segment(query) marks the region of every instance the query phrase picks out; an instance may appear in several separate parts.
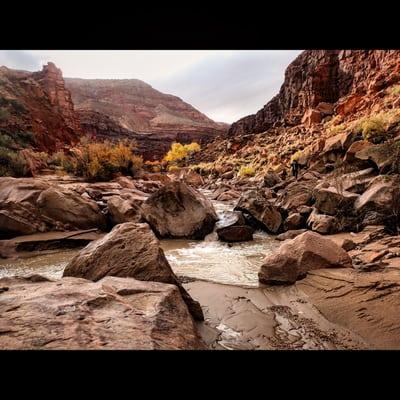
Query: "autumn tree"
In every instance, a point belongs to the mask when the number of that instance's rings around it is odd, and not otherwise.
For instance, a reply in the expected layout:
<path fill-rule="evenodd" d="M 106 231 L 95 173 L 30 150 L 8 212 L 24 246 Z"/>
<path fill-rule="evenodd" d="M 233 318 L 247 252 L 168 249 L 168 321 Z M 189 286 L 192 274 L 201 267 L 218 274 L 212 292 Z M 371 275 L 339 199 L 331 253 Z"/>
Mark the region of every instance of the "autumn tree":
<path fill-rule="evenodd" d="M 164 158 L 164 161 L 170 164 L 174 164 L 179 165 L 192 154 L 201 150 L 201 148 L 199 144 L 195 142 L 189 144 L 183 145 L 177 142 L 173 142 L 170 149 Z"/>

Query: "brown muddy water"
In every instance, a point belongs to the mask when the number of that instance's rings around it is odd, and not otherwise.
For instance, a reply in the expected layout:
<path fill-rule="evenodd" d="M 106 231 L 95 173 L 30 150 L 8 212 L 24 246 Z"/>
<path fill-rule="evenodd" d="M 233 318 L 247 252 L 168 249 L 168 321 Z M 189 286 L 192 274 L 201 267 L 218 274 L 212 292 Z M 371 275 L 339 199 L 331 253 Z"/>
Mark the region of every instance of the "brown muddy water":
<path fill-rule="evenodd" d="M 273 237 L 263 232 L 255 232 L 254 241 L 230 244 L 218 241 L 215 232 L 207 236 L 204 241 L 178 240 L 161 240 L 161 245 L 172 268 L 178 276 L 217 283 L 236 285 L 247 287 L 258 287 L 257 273 L 265 255 L 278 246 L 279 242 L 275 241 Z M 28 276 L 34 274 L 39 274 L 54 279 L 61 278 L 64 269 L 68 263 L 79 250 L 75 249 L 47 254 L 42 254 L 28 258 L 14 260 L 10 259 L 0 260 L 0 277 L 11 276 Z M 224 219 L 224 212 L 234 209 L 232 204 L 213 201 L 214 206 L 220 218 Z"/>

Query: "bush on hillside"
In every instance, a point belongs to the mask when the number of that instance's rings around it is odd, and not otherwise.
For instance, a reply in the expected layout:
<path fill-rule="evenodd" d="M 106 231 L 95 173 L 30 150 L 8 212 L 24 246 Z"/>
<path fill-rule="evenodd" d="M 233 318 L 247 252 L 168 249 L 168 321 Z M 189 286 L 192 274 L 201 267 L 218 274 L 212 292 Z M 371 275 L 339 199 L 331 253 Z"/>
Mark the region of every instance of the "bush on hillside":
<path fill-rule="evenodd" d="M 241 168 L 239 170 L 238 174 L 240 177 L 249 176 L 254 176 L 255 174 L 255 170 L 252 166 L 246 165 L 248 166 L 241 166 Z"/>
<path fill-rule="evenodd" d="M 300 150 L 299 150 L 291 156 L 291 162 L 296 161 L 298 161 L 301 157 L 303 154 L 304 153 Z"/>
<path fill-rule="evenodd" d="M 80 145 L 75 148 L 71 149 L 71 155 L 67 155 L 61 152 L 55 153 L 52 158 L 53 164 L 60 166 L 68 173 L 83 177 L 90 181 L 106 181 L 110 180 L 118 173 L 126 175 L 132 175 L 143 166 L 143 158 L 133 154 L 133 148 L 130 144 L 122 142 L 114 143 L 106 142 L 90 142 L 84 139 Z"/>
<path fill-rule="evenodd" d="M 171 165 L 169 166 L 168 167 L 168 171 L 171 172 L 179 171 L 181 168 L 175 165 Z"/>
<path fill-rule="evenodd" d="M 17 152 L 0 146 L 0 176 L 23 177 L 30 175 L 29 168 L 28 164 L 24 156 Z"/>
<path fill-rule="evenodd" d="M 400 85 L 396 85 L 392 87 L 391 86 L 390 91 L 389 89 L 391 95 L 400 95 Z"/>
<path fill-rule="evenodd" d="M 384 119 L 380 116 L 373 116 L 375 117 L 366 118 L 365 120 L 361 121 L 359 126 L 355 129 L 361 133 L 364 139 L 372 143 L 380 143 L 384 141 L 386 136 L 385 123 Z"/>
<path fill-rule="evenodd" d="M 164 166 L 163 166 L 162 162 L 158 161 L 145 161 L 144 164 L 145 168 L 150 171 L 156 173 L 163 171 Z"/>
<path fill-rule="evenodd" d="M 3 108 L 0 108 L 0 121 L 4 121 L 8 119 L 10 115 L 7 109 Z"/>
<path fill-rule="evenodd" d="M 189 156 L 201 150 L 201 148 L 199 144 L 195 142 L 185 145 L 180 144 L 182 143 L 173 142 L 170 149 L 164 158 L 165 162 L 173 164 L 181 164 L 181 162 Z"/>

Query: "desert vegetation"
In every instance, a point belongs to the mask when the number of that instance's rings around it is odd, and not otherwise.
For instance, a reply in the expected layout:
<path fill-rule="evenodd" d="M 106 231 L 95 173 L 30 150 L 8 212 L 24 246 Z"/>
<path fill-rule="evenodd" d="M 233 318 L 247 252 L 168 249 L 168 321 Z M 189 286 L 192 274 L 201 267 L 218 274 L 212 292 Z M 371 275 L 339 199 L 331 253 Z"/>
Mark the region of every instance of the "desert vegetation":
<path fill-rule="evenodd" d="M 128 175 L 132 175 L 143 166 L 143 158 L 134 154 L 134 146 L 127 142 L 122 142 L 112 143 L 108 141 L 102 142 L 92 142 L 86 139 L 77 146 L 71 149 L 66 153 L 61 151 L 53 154 L 51 161 L 54 165 L 61 167 L 65 172 L 82 177 L 90 181 L 107 181 L 113 178 L 115 174 L 119 173 Z"/>
<path fill-rule="evenodd" d="M 197 143 L 193 142 L 189 144 L 182 144 L 175 141 L 171 146 L 170 150 L 168 152 L 165 156 L 163 160 L 168 166 L 168 170 L 171 171 L 177 170 L 184 165 L 185 161 L 187 161 L 189 157 L 195 153 L 199 152 L 201 150 L 201 146 Z"/>

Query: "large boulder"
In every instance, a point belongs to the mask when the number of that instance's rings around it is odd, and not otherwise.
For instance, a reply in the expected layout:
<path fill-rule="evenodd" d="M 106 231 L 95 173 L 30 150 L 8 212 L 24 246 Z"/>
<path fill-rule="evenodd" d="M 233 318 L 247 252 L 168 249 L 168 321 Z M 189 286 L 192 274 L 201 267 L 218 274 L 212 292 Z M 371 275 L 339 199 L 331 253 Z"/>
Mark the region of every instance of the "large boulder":
<path fill-rule="evenodd" d="M 307 226 L 313 231 L 322 234 L 332 234 L 338 232 L 338 223 L 337 219 L 333 216 L 318 213 L 316 209 L 313 209 L 312 213 L 309 216 L 307 220 Z"/>
<path fill-rule="evenodd" d="M 391 145 L 388 143 L 382 143 L 384 144 L 366 146 L 357 152 L 355 153 L 354 157 L 356 161 L 367 163 L 371 166 L 372 165 L 382 174 L 387 172 L 390 168 L 393 162 L 393 151 L 387 147 Z"/>
<path fill-rule="evenodd" d="M 23 179 L 9 178 L 0 178 L 0 217 L 1 235 L 12 236 L 57 230 L 72 230 L 98 228 L 105 230 L 107 221 L 95 201 L 86 198 L 71 190 L 37 179 L 27 178 Z"/>
<path fill-rule="evenodd" d="M 282 225 L 282 216 L 278 207 L 271 203 L 268 198 L 265 197 L 262 190 L 251 190 L 246 192 L 242 195 L 234 209 L 238 211 L 242 211 L 250 224 L 257 228 L 260 228 L 272 233 L 277 233 Z"/>
<path fill-rule="evenodd" d="M 253 236 L 254 230 L 252 227 L 245 225 L 234 225 L 231 226 L 220 228 L 216 230 L 219 240 L 226 242 L 240 242 L 253 240 Z"/>
<path fill-rule="evenodd" d="M 195 171 L 187 170 L 181 175 L 181 179 L 188 185 L 195 187 L 199 187 L 204 185 L 204 180 L 202 176 L 196 172 Z"/>
<path fill-rule="evenodd" d="M 345 155 L 344 160 L 345 163 L 353 164 L 357 166 L 363 166 L 368 167 L 368 161 L 367 163 L 368 158 L 360 157 L 359 159 L 356 154 L 367 148 L 373 146 L 373 144 L 365 140 L 359 140 L 354 142 L 353 142 L 349 148 L 348 149 Z"/>
<path fill-rule="evenodd" d="M 400 212 L 400 185 L 396 177 L 384 176 L 376 176 L 370 183 L 367 189 L 357 200 L 354 205 L 355 210 L 361 218 L 364 218 L 364 225 L 375 225 L 383 223 L 392 219 L 398 219 Z"/>
<path fill-rule="evenodd" d="M 118 224 L 126 222 L 139 222 L 141 218 L 141 207 L 143 203 L 147 198 L 147 196 L 143 196 L 132 193 L 128 191 L 123 191 L 120 195 L 116 196 L 112 196 L 108 198 L 107 202 L 107 206 L 113 225 Z"/>
<path fill-rule="evenodd" d="M 292 239 L 301 234 L 307 231 L 307 229 L 300 229 L 296 230 L 289 230 L 275 237 L 275 240 L 282 241 L 288 240 Z"/>
<path fill-rule="evenodd" d="M 58 187 L 51 187 L 42 191 L 37 199 L 36 203 L 42 215 L 68 226 L 69 229 L 88 229 L 97 227 L 101 229 L 105 229 L 105 218 L 97 205 L 94 201 L 84 198 L 71 190 Z"/>
<path fill-rule="evenodd" d="M 89 229 L 91 230 L 68 231 L 55 231 L 51 232 L 37 233 L 30 235 L 25 235 L 6 240 L 0 240 L 0 258 L 9 258 L 30 257 L 37 252 L 44 253 L 42 252 L 64 249 L 68 249 L 86 246 L 89 242 L 101 238 L 104 234 L 95 229 Z"/>
<path fill-rule="evenodd" d="M 376 175 L 374 168 L 365 168 L 367 169 L 360 170 L 342 175 L 338 178 L 340 181 L 340 185 L 343 190 L 359 194 L 363 193 L 366 189 L 369 184 L 374 178 Z"/>
<path fill-rule="evenodd" d="M 216 200 L 221 201 L 229 201 L 236 200 L 241 197 L 239 196 L 241 195 L 240 192 L 233 190 L 229 190 L 220 194 L 216 199 Z"/>
<path fill-rule="evenodd" d="M 204 349 L 205 345 L 198 336 L 192 319 L 177 287 L 173 285 L 153 282 L 144 282 L 130 278 L 106 277 L 97 282 L 76 278 L 64 278 L 53 282 L 38 275 L 27 278 L 0 278 L 0 349 L 139 349 L 143 350 L 164 349 Z"/>
<path fill-rule="evenodd" d="M 352 267 L 352 262 L 350 256 L 341 248 L 331 240 L 324 237 L 314 232 L 307 231 L 293 239 L 286 241 L 274 252 L 265 258 L 258 275 L 260 282 L 270 284 L 294 283 L 298 279 L 304 277 L 308 271 L 315 269 L 338 267 L 344 267 L 348 268 Z"/>
<path fill-rule="evenodd" d="M 318 181 L 316 177 L 311 177 L 311 179 L 295 181 L 280 190 L 276 199 L 276 204 L 288 212 L 298 212 L 299 208 L 305 206 L 311 206 L 313 199 L 313 191 Z"/>
<path fill-rule="evenodd" d="M 333 114 L 334 112 L 334 105 L 331 103 L 323 102 L 321 102 L 317 105 L 316 110 L 320 112 L 325 116 L 329 116 Z"/>
<path fill-rule="evenodd" d="M 265 187 L 270 188 L 282 182 L 282 180 L 277 173 L 273 172 L 268 172 L 263 178 L 263 183 Z"/>
<path fill-rule="evenodd" d="M 211 233 L 218 218 L 211 202 L 201 193 L 195 189 L 186 185 L 183 181 L 174 181 L 161 188 L 147 199 L 142 206 L 142 216 L 150 225 L 159 238 L 178 238 L 203 239 L 207 234 Z"/>
<path fill-rule="evenodd" d="M 195 319 L 203 320 L 203 315 L 200 305 L 194 301 L 182 286 L 173 272 L 157 239 L 147 224 L 129 222 L 114 226 L 112 231 L 99 240 L 93 242 L 79 252 L 69 263 L 65 268 L 63 276 L 77 277 L 97 281 L 106 276 L 130 277 L 140 280 L 176 284 Z"/>
<path fill-rule="evenodd" d="M 336 152 L 340 152 L 347 151 L 351 145 L 360 135 L 351 131 L 347 131 L 349 132 L 344 132 L 328 138 L 326 139 L 324 148 L 322 153 Z"/>
<path fill-rule="evenodd" d="M 216 230 L 233 226 L 241 226 L 246 224 L 246 221 L 241 211 L 225 211 L 221 213 L 220 214 L 220 218 L 216 224 L 215 223 L 215 228 Z"/>
<path fill-rule="evenodd" d="M 344 190 L 340 190 L 334 186 L 330 186 L 326 188 L 322 187 L 316 187 L 314 192 L 315 202 L 315 207 L 322 213 L 334 216 L 340 213 L 346 212 L 346 210 L 352 210 L 354 203 L 360 195 L 354 193 L 348 192 Z"/>
<path fill-rule="evenodd" d="M 310 107 L 304 114 L 302 118 L 301 123 L 307 126 L 307 127 L 311 127 L 313 125 L 320 123 L 322 120 L 322 113 L 315 109 L 311 109 Z"/>
<path fill-rule="evenodd" d="M 284 230 L 286 231 L 291 230 L 295 230 L 303 228 L 305 226 L 306 220 L 300 213 L 292 213 L 285 219 L 284 224 Z"/>

